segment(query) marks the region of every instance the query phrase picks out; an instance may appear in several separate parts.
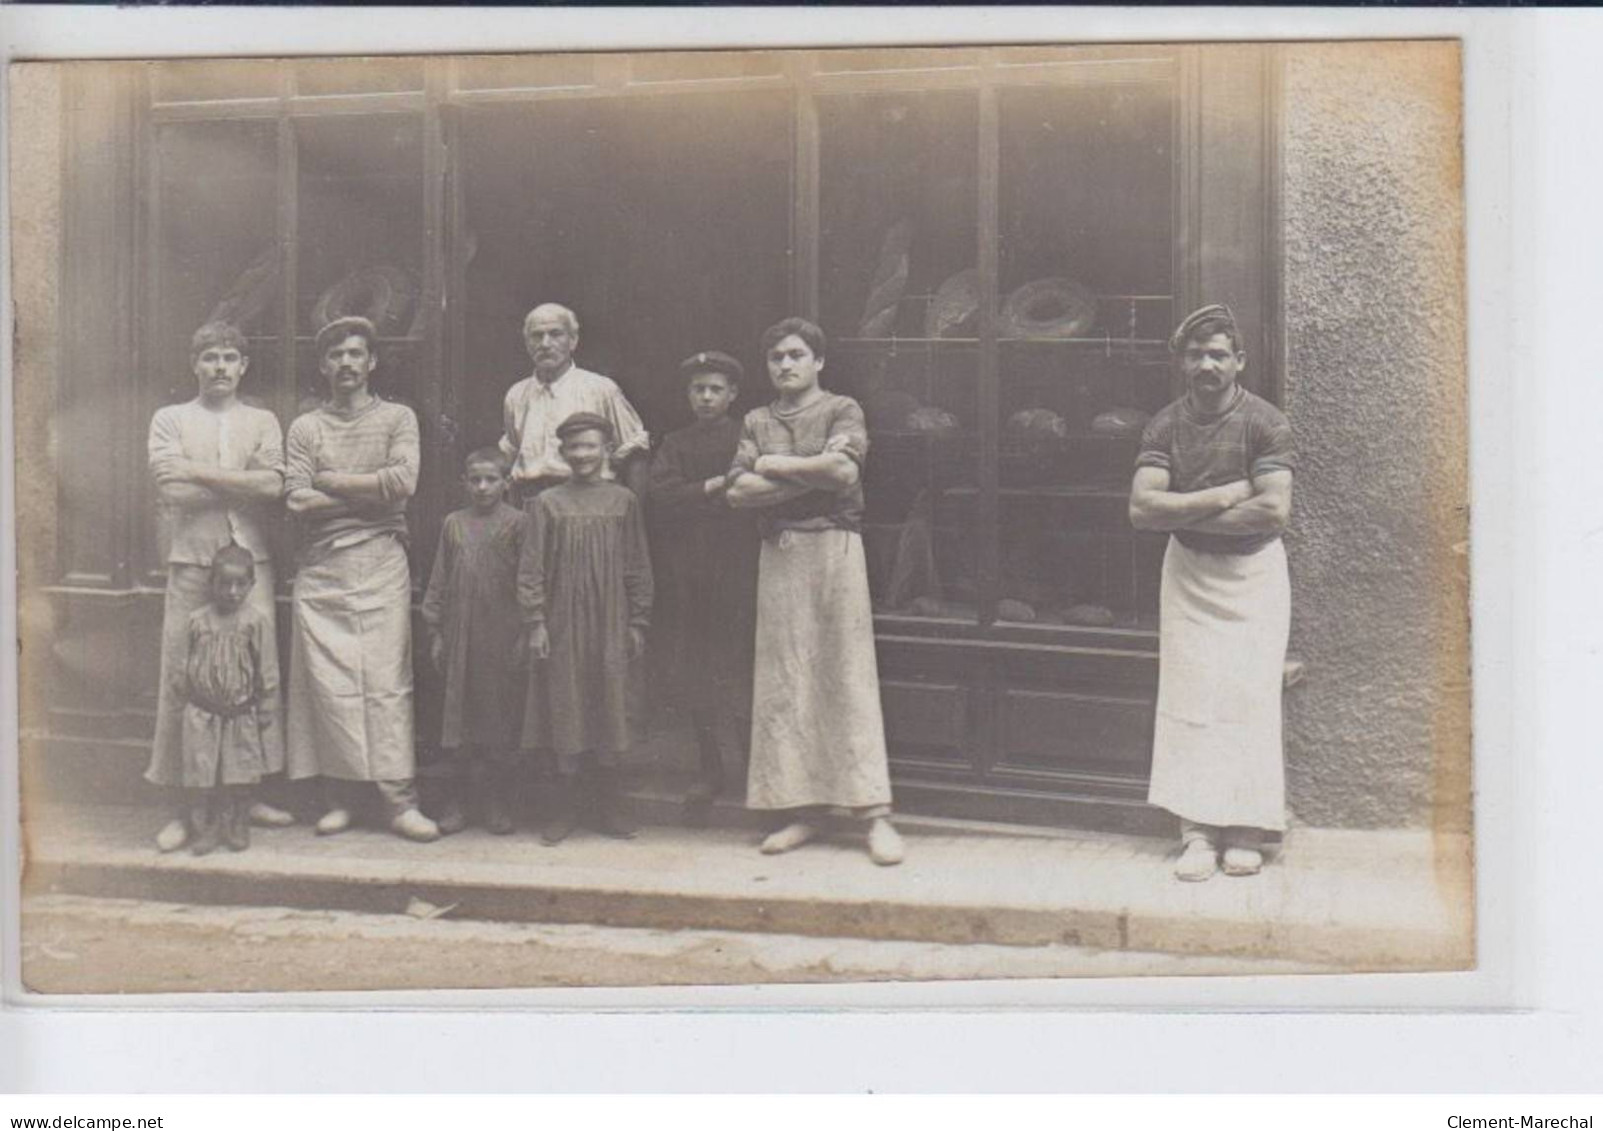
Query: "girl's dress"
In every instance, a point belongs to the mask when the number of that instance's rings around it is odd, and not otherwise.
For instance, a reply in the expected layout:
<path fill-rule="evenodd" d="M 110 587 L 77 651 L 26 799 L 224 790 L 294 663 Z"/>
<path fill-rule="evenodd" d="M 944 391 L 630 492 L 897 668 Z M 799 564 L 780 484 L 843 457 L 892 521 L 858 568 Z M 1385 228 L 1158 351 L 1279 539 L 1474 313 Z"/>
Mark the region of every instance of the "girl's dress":
<path fill-rule="evenodd" d="M 269 705 L 277 701 L 279 682 L 275 651 L 267 645 L 273 630 L 270 622 L 256 606 L 246 605 L 229 614 L 208 605 L 194 611 L 188 619 L 186 656 L 183 670 L 181 742 L 184 786 L 195 788 L 255 784 L 271 769 L 268 752 L 277 720 Z"/>
<path fill-rule="evenodd" d="M 630 489 L 608 481 L 574 481 L 541 492 L 532 506 L 519 572 L 518 592 L 525 625 L 546 624 L 550 643 L 549 659 L 530 664 L 522 739 L 525 749 L 551 749 L 565 772 L 577 769 L 575 755 L 591 751 L 600 765 L 612 765 L 631 744 L 629 706 L 637 665 L 629 660 L 630 628 L 649 627 L 654 586 L 639 501 Z"/>
<path fill-rule="evenodd" d="M 445 694 L 442 715 L 441 746 L 447 750 L 474 744 L 503 752 L 516 747 L 524 687 L 514 662 L 521 630 L 517 607 L 518 564 L 529 520 L 523 512 L 502 502 L 485 516 L 469 508 L 450 513 L 442 527 L 438 550 L 421 610 L 424 621 L 443 635 L 445 654 Z"/>

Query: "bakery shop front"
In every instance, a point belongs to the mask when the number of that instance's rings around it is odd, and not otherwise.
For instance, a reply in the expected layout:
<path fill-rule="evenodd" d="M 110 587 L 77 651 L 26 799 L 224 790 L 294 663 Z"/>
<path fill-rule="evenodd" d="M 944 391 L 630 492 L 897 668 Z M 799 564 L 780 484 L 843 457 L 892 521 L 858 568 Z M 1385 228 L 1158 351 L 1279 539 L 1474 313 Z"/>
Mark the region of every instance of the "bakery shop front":
<path fill-rule="evenodd" d="M 503 393 L 528 372 L 520 321 L 536 302 L 562 301 L 583 320 L 579 362 L 617 380 L 656 437 L 689 422 L 675 364 L 695 350 L 726 350 L 760 373 L 755 341 L 763 327 L 791 312 L 817 319 L 831 336 L 825 384 L 862 402 L 871 432 L 865 533 L 894 783 L 903 810 L 1038 822 L 1142 824 L 1156 674 L 1156 610 L 1163 537 L 1132 531 L 1125 509 L 1142 424 L 1176 393 L 1165 338 L 1179 315 L 1207 300 L 1230 303 L 1246 336 L 1248 387 L 1278 401 L 1277 48 L 1220 45 L 605 54 L 330 61 L 204 61 L 67 70 L 63 92 L 63 265 L 58 450 L 107 454 L 62 464 L 52 607 L 57 659 L 44 738 L 61 750 L 131 753 L 149 738 L 164 568 L 142 449 L 151 412 L 194 395 L 186 352 L 191 331 L 210 317 L 238 322 L 253 346 L 246 392 L 288 422 L 323 390 L 311 346 L 318 325 L 343 312 L 372 316 L 382 335 L 375 390 L 413 406 L 422 424 L 422 481 L 411 512 L 413 578 L 425 579 L 441 519 L 458 504 L 460 456 L 500 435 Z M 420 663 L 419 736 L 432 735 L 438 692 Z M 293 536 L 286 523 L 277 552 L 287 574 Z"/>

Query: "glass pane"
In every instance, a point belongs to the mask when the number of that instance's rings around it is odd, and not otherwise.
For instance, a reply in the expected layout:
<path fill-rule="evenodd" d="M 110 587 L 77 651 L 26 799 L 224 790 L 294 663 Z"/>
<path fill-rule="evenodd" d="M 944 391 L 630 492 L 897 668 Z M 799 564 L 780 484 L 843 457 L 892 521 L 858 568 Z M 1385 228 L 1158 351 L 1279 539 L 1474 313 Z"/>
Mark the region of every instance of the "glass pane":
<path fill-rule="evenodd" d="M 464 450 L 495 441 L 501 433 L 503 397 L 510 386 L 532 372 L 520 331 L 525 314 L 538 303 L 555 300 L 575 310 L 582 324 L 576 362 L 590 369 L 611 374 L 618 359 L 605 310 L 626 272 L 610 270 L 607 249 L 624 220 L 610 157 L 615 133 L 608 107 L 593 99 L 541 104 L 537 114 L 522 106 L 473 107 L 463 110 L 462 131 L 466 223 L 459 249 L 466 292 L 462 303 L 466 381 L 457 392 L 459 436 Z"/>
<path fill-rule="evenodd" d="M 162 403 L 184 401 L 195 395 L 188 350 L 191 333 L 203 323 L 215 319 L 233 322 L 257 343 L 273 343 L 281 316 L 282 274 L 276 231 L 276 137 L 272 122 L 177 123 L 160 128 L 157 154 L 158 198 L 155 234 L 157 253 L 157 326 L 151 342 Z M 257 349 L 242 386 L 242 394 L 273 402 L 278 369 Z"/>
<path fill-rule="evenodd" d="M 146 415 L 162 405 L 186 402 L 198 394 L 189 353 L 190 337 L 201 324 L 215 319 L 233 323 L 247 335 L 248 366 L 238 391 L 241 401 L 276 412 L 285 425 L 292 403 L 283 386 L 284 361 L 279 338 L 283 284 L 280 249 L 276 233 L 276 129 L 271 121 L 175 123 L 159 127 L 155 154 L 157 186 L 152 230 L 156 263 L 155 295 L 151 296 L 153 323 Z M 154 489 L 142 478 L 145 493 L 140 511 L 149 524 L 150 567 L 161 570 L 166 560 L 165 529 L 156 521 Z M 274 523 L 275 557 L 287 550 L 280 524 Z"/>
<path fill-rule="evenodd" d="M 422 327 L 421 272 L 424 228 L 421 121 L 407 114 L 306 120 L 298 123 L 299 222 L 297 319 L 300 335 L 311 335 L 333 318 L 353 314 L 369 317 L 385 338 L 418 336 Z"/>
<path fill-rule="evenodd" d="M 460 86 L 467 89 L 531 88 L 592 85 L 594 81 L 594 56 L 580 53 L 516 56 L 481 56 L 460 59 L 458 66 L 458 81 Z"/>
<path fill-rule="evenodd" d="M 304 60 L 296 63 L 297 93 L 303 95 L 323 95 L 391 92 L 421 90 L 423 86 L 423 60 L 414 58 L 395 58 L 376 57 L 357 59 Z"/>
<path fill-rule="evenodd" d="M 781 72 L 781 56 L 771 52 L 720 51 L 687 53 L 672 52 L 635 54 L 630 59 L 631 80 L 639 82 L 724 78 L 775 75 Z"/>
<path fill-rule="evenodd" d="M 998 49 L 998 61 L 1001 66 L 1038 64 L 1083 63 L 1093 64 L 1103 62 L 1143 60 L 1172 60 L 1176 58 L 1175 47 L 1155 45 L 1049 45 L 1009 47 Z"/>
<path fill-rule="evenodd" d="M 745 361 L 749 375 L 733 413 L 765 402 L 773 395 L 755 355 L 760 330 L 789 309 L 792 140 L 790 95 L 764 92 L 733 99 L 716 94 L 642 100 L 619 118 L 615 157 L 631 172 L 617 181 L 623 223 L 614 233 L 623 268 L 614 283 L 613 307 L 603 312 L 617 346 L 617 379 L 657 435 L 693 422 L 682 385 L 670 376 L 681 359 L 700 350 L 719 349 Z"/>
<path fill-rule="evenodd" d="M 915 94 L 834 96 L 820 103 L 820 309 L 834 341 L 825 379 L 830 386 L 860 399 L 868 419 L 871 446 L 865 473 L 866 517 L 865 541 L 876 608 L 885 613 L 973 621 L 978 617 L 974 528 L 978 520 L 977 276 L 977 98 L 971 91 Z"/>
<path fill-rule="evenodd" d="M 257 97 L 275 97 L 279 92 L 279 64 L 273 60 L 210 59 L 152 64 L 155 69 L 154 97 L 157 102 L 222 100 Z"/>
<path fill-rule="evenodd" d="M 823 51 L 818 54 L 818 70 L 825 72 L 857 72 L 970 67 L 977 66 L 981 58 L 981 51 L 970 48 L 878 48 Z"/>
<path fill-rule="evenodd" d="M 1163 340 L 1172 318 L 1172 93 L 1168 85 L 1005 90 L 1001 103 L 1000 170 L 1000 515 L 1002 581 L 997 615 L 1001 621 L 1098 626 L 1146 624 L 1154 619 L 1161 538 L 1134 533 L 1127 522 L 1127 492 L 1143 424 L 1169 397 L 1169 368 Z"/>
<path fill-rule="evenodd" d="M 746 362 L 750 375 L 735 412 L 768 398 L 763 376 L 753 367 L 760 328 L 789 311 L 792 136 L 790 95 L 764 92 L 735 98 L 701 94 L 633 101 L 626 112 L 593 102 L 552 102 L 535 115 L 516 107 L 476 107 L 465 111 L 462 130 L 466 184 L 465 345 L 468 380 L 457 395 L 463 444 L 492 442 L 500 433 L 502 399 L 508 387 L 531 372 L 519 327 L 526 312 L 539 302 L 558 301 L 573 308 L 583 324 L 576 362 L 616 379 L 655 436 L 691 422 L 683 389 L 675 375 L 678 361 L 699 350 L 723 350 Z"/>

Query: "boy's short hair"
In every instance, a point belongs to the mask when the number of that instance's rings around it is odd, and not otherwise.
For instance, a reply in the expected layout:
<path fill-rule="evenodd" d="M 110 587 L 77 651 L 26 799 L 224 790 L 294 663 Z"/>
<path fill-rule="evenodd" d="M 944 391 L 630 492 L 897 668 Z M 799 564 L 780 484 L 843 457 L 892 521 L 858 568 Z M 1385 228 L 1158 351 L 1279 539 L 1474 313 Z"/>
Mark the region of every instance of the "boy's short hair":
<path fill-rule="evenodd" d="M 491 464 L 496 466 L 503 479 L 510 474 L 511 463 L 503 452 L 497 446 L 485 446 L 470 451 L 464 459 L 463 464 L 464 471 L 475 464 Z"/>
<path fill-rule="evenodd" d="M 687 383 L 696 376 L 704 374 L 715 373 L 724 375 L 732 386 L 738 386 L 744 379 L 744 368 L 738 360 L 729 354 L 719 351 L 703 351 L 685 359 L 680 363 L 678 370 L 681 381 Z"/>
<path fill-rule="evenodd" d="M 559 442 L 579 433 L 593 430 L 601 432 L 606 443 L 611 443 L 614 437 L 611 423 L 604 417 L 598 414 L 589 412 L 578 412 L 567 417 L 556 427 L 556 435 Z"/>
<path fill-rule="evenodd" d="M 218 550 L 212 558 L 209 569 L 214 576 L 220 567 L 226 565 L 236 565 L 244 567 L 253 578 L 255 574 L 255 559 L 251 552 L 238 544 L 231 541 Z"/>
<path fill-rule="evenodd" d="M 190 345 L 190 357 L 192 365 L 207 349 L 218 348 L 231 348 L 236 350 L 243 356 L 249 356 L 248 340 L 242 331 L 235 325 L 222 321 L 212 321 L 206 323 L 196 330 L 192 337 Z"/>

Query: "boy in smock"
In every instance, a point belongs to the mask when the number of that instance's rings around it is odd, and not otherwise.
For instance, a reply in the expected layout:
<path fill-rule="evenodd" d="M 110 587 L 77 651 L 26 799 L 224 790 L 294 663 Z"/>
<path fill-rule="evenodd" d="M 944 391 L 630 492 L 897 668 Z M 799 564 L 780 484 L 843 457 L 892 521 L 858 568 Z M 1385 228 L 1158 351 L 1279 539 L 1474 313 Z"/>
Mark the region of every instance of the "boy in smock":
<path fill-rule="evenodd" d="M 450 793 L 435 822 L 442 834 L 450 835 L 467 827 L 469 803 L 487 831 L 501 836 L 514 830 L 507 802 L 514 785 L 523 690 L 516 660 L 521 644 L 520 621 L 516 614 L 518 565 L 527 526 L 525 513 L 505 503 L 509 463 L 497 448 L 482 448 L 467 455 L 463 481 L 471 504 L 446 516 L 420 614 L 428 630 L 430 661 L 446 678 L 440 740 Z"/>
<path fill-rule="evenodd" d="M 570 836 L 584 815 L 596 832 L 619 838 L 632 838 L 635 830 L 621 806 L 618 772 L 621 756 L 631 747 L 630 686 L 644 652 L 653 599 L 653 582 L 640 503 L 634 491 L 602 476 L 613 437 L 610 423 L 597 413 L 581 412 L 568 416 L 557 428 L 561 456 L 572 469 L 570 480 L 541 492 L 530 506 L 530 524 L 519 561 L 518 600 L 526 630 L 526 649 L 531 661 L 522 738 L 525 750 L 553 753 L 559 771 L 542 840 L 553 846 Z"/>

